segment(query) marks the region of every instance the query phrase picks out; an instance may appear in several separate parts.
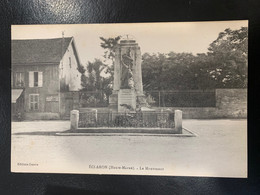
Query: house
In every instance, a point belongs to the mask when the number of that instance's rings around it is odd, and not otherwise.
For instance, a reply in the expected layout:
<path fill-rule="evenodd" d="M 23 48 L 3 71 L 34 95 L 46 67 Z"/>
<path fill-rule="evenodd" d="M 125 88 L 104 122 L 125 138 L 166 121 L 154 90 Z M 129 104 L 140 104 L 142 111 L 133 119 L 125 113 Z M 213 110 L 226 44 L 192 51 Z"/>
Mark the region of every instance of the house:
<path fill-rule="evenodd" d="M 12 40 L 12 74 L 11 78 L 12 92 L 12 116 L 22 115 L 26 119 L 30 120 L 39 119 L 61 119 L 69 116 L 70 111 L 76 107 L 77 105 L 71 96 L 70 91 L 77 91 L 81 88 L 80 74 L 78 70 L 80 63 L 74 39 L 73 37 L 62 37 L 64 38 L 46 39 Z"/>

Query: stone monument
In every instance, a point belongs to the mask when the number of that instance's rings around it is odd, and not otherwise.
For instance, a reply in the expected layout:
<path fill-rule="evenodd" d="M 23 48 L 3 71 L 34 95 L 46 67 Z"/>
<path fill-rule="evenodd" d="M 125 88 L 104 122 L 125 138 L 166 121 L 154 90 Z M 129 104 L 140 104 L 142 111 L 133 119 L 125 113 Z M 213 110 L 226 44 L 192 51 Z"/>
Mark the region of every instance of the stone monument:
<path fill-rule="evenodd" d="M 142 75 L 141 64 L 141 53 L 140 48 L 134 39 L 129 39 L 128 34 L 126 39 L 122 39 L 115 49 L 115 60 L 114 75 L 113 92 L 109 99 L 109 107 L 114 110 L 118 112 L 123 112 L 127 109 L 131 111 L 135 111 L 137 107 L 142 106 L 147 106 L 145 96 L 143 93 Z"/>
<path fill-rule="evenodd" d="M 144 133 L 148 128 L 157 128 L 162 128 L 168 131 L 163 132 L 159 130 L 159 134 L 170 133 L 174 134 L 175 133 L 182 134 L 182 112 L 176 109 L 174 115 L 171 109 L 151 108 L 147 103 L 143 91 L 141 61 L 141 53 L 140 48 L 134 39 L 130 39 L 127 35 L 127 39 L 122 39 L 115 49 L 114 80 L 113 87 L 113 91 L 109 98 L 109 112 L 105 113 L 100 112 L 96 109 L 88 109 L 87 112 L 71 111 L 71 130 L 75 130 L 85 128 L 96 128 L 96 129 L 106 127 L 114 130 L 112 132 L 124 129 L 131 132 L 140 132 Z M 153 133 L 156 131 L 154 130 L 148 132 Z"/>

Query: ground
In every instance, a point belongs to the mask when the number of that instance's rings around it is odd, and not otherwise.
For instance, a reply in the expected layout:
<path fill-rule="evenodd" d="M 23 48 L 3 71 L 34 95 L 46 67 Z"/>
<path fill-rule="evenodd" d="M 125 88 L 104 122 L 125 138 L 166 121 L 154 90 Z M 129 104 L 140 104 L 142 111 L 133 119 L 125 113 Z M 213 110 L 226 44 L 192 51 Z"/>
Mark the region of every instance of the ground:
<path fill-rule="evenodd" d="M 166 175 L 199 176 L 238 177 L 247 177 L 247 120 L 227 120 L 184 120 L 182 125 L 186 128 L 196 133 L 198 137 L 171 137 L 149 136 L 58 136 L 55 132 L 61 132 L 69 129 L 70 125 L 70 121 L 40 121 L 12 122 L 12 171 L 17 172 L 37 172 L 91 173 L 114 174 L 143 174 Z M 152 167 L 157 170 L 151 170 Z"/>

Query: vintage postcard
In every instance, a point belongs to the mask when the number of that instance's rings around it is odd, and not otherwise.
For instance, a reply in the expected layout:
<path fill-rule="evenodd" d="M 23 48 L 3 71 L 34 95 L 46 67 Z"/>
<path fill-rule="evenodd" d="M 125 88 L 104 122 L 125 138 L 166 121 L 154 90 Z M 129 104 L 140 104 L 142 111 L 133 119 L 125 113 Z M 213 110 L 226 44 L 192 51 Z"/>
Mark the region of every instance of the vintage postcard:
<path fill-rule="evenodd" d="M 187 22 L 108 24 L 33 25 L 12 25 L 11 94 L 12 111 L 11 138 L 11 171 L 28 173 L 118 174 L 131 175 L 186 176 L 227 177 L 247 178 L 247 89 L 248 67 L 248 20 L 239 21 Z"/>

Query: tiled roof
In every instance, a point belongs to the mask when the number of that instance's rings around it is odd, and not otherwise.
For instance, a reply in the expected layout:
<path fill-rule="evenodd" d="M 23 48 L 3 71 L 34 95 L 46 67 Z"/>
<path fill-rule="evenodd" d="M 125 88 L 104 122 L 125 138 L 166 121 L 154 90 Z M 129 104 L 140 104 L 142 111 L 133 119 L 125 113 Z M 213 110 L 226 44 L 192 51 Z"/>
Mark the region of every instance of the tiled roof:
<path fill-rule="evenodd" d="M 72 37 L 65 37 L 67 38 L 45 39 L 39 39 L 17 40 L 12 40 L 12 64 L 22 65 L 26 64 L 30 65 L 43 63 L 58 64 L 62 58 L 72 39 Z"/>

